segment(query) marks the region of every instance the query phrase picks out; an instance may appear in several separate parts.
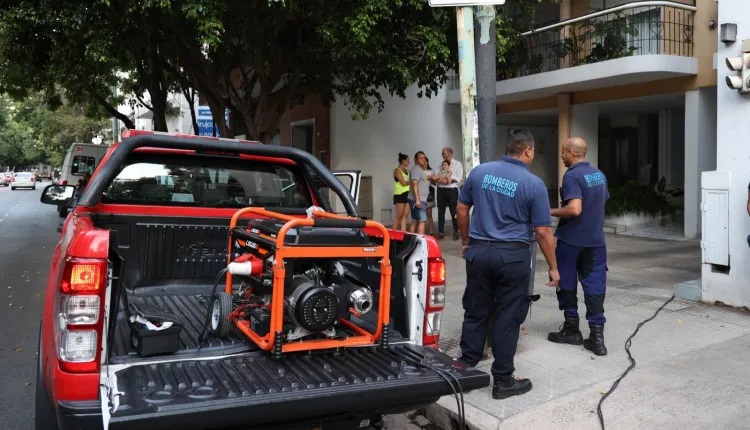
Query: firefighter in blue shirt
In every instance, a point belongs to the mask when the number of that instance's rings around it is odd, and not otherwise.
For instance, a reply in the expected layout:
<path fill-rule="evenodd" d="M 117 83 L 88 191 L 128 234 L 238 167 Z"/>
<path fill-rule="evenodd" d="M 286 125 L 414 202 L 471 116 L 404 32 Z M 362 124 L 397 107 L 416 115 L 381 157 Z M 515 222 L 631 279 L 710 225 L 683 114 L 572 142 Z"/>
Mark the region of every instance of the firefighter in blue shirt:
<path fill-rule="evenodd" d="M 500 160 L 481 164 L 470 172 L 459 195 L 457 216 L 466 267 L 467 284 L 462 302 L 465 311 L 460 345 L 462 354 L 458 361 L 475 367 L 482 357 L 488 330 L 490 312 L 494 312 L 495 320 L 492 332 L 492 349 L 495 360 L 491 369 L 494 380 L 492 395 L 496 400 L 526 393 L 533 388 L 529 379 L 516 380 L 513 375 L 514 363 L 520 328 L 528 312 L 530 301 L 528 289 L 532 274 L 530 244 L 534 233 L 549 266 L 550 287 L 556 285 L 559 279 L 555 259 L 548 192 L 542 180 L 529 171 L 528 166 L 534 158 L 534 141 L 530 132 L 513 130 L 509 133 L 505 157 Z M 468 211 L 473 206 L 474 210 L 470 220 Z"/>
<path fill-rule="evenodd" d="M 567 140 L 563 145 L 561 156 L 564 164 L 568 169 L 563 177 L 561 193 L 562 208 L 551 209 L 552 216 L 561 218 L 556 231 L 557 243 L 555 253 L 559 265 L 560 281 L 557 291 L 559 309 L 563 311 L 565 320 L 559 332 L 549 333 L 548 338 L 551 342 L 578 345 L 583 344 L 585 348 L 600 356 L 607 354 L 603 334 L 605 321 L 604 312 L 604 303 L 606 288 L 607 254 L 603 228 L 604 222 L 605 203 L 609 196 L 606 177 L 602 172 L 585 161 L 587 149 L 586 141 L 578 136 Z M 586 316 L 590 330 L 590 337 L 585 341 L 579 328 L 577 289 L 579 279 L 583 287 Z"/>

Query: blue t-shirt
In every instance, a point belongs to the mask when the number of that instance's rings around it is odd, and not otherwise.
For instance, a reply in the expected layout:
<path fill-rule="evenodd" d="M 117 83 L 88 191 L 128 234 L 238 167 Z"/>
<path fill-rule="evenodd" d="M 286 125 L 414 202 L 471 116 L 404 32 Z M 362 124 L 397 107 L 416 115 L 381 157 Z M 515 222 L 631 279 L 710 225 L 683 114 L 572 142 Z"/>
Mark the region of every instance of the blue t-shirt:
<path fill-rule="evenodd" d="M 459 202 L 474 207 L 470 223 L 470 237 L 474 239 L 493 241 L 514 241 L 530 243 L 535 226 L 551 226 L 550 206 L 547 190 L 542 180 L 529 171 L 527 165 L 517 159 L 510 157 L 504 157 L 499 161 L 484 163 L 471 170 L 459 195 Z"/>
<path fill-rule="evenodd" d="M 569 167 L 562 180 L 561 196 L 563 207 L 569 200 L 578 198 L 582 199 L 582 208 L 580 216 L 560 219 L 555 235 L 559 239 L 569 244 L 584 247 L 590 247 L 605 246 L 605 240 L 603 228 L 606 201 L 609 197 L 607 179 L 603 173 L 588 162 L 579 162 Z"/>

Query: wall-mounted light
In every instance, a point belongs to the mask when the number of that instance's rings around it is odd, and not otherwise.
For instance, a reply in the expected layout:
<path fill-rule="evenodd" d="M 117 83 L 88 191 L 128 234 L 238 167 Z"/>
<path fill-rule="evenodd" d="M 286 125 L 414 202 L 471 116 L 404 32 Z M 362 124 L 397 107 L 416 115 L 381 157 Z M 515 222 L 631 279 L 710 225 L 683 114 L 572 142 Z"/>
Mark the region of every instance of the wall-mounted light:
<path fill-rule="evenodd" d="M 733 23 L 725 23 L 720 25 L 720 41 L 724 43 L 731 43 L 736 42 L 737 38 L 737 24 Z"/>
<path fill-rule="evenodd" d="M 717 21 L 712 19 L 712 20 L 709 21 L 709 26 L 708 26 L 710 30 L 712 30 L 716 29 L 718 24 Z"/>

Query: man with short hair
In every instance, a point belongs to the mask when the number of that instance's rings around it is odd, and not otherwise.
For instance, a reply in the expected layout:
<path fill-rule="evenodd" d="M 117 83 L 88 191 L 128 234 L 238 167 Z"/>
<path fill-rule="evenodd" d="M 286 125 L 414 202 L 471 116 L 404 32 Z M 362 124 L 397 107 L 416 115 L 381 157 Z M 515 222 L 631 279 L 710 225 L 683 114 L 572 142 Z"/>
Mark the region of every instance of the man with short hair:
<path fill-rule="evenodd" d="M 462 354 L 458 361 L 475 367 L 482 357 L 488 331 L 490 314 L 494 312 L 494 324 L 492 332 L 492 349 L 495 360 L 491 369 L 494 380 L 492 395 L 496 400 L 526 393 L 533 388 L 530 380 L 514 378 L 514 357 L 517 347 L 520 327 L 527 315 L 531 298 L 528 291 L 531 275 L 531 240 L 534 233 L 549 266 L 550 287 L 558 284 L 559 277 L 554 252 L 554 241 L 551 228 L 550 206 L 546 187 L 541 179 L 530 172 L 528 167 L 534 157 L 534 142 L 532 134 L 524 130 L 512 130 L 508 137 L 506 156 L 500 160 L 481 164 L 471 171 L 460 193 L 457 211 L 466 269 L 467 284 L 462 301 L 465 312 L 460 345 Z M 469 220 L 469 211 L 473 207 L 473 214 Z"/>
<path fill-rule="evenodd" d="M 607 354 L 603 336 L 605 320 L 603 306 L 606 289 L 607 253 L 603 227 L 606 201 L 609 197 L 606 177 L 603 173 L 586 161 L 587 145 L 585 140 L 579 137 L 572 137 L 564 142 L 561 153 L 562 162 L 568 169 L 563 177 L 561 192 L 562 208 L 551 209 L 551 215 L 560 219 L 555 235 L 558 239 L 555 251 L 561 278 L 557 293 L 559 309 L 563 311 L 565 320 L 559 332 L 548 333 L 548 338 L 551 342 L 580 345 L 597 355 L 602 356 Z M 579 328 L 577 289 L 579 279 L 582 284 L 590 332 L 589 338 L 584 340 Z"/>
<path fill-rule="evenodd" d="M 451 219 L 453 228 L 453 240 L 458 240 L 459 236 L 457 219 L 456 218 L 456 211 L 458 200 L 459 188 L 464 175 L 462 163 L 453 158 L 453 149 L 449 147 L 444 147 L 441 154 L 444 160 L 449 162 L 451 173 L 451 179 L 441 178 L 437 180 L 438 233 L 436 237 L 439 240 L 445 237 L 444 231 L 445 221 L 445 211 L 447 207 L 451 215 Z"/>

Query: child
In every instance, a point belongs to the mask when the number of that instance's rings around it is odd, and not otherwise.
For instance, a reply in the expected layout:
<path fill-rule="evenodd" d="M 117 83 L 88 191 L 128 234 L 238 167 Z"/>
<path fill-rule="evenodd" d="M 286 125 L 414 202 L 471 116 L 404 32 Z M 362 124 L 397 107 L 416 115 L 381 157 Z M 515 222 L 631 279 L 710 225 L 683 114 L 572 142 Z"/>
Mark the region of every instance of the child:
<path fill-rule="evenodd" d="M 451 176 L 450 161 L 444 160 L 441 165 L 441 170 L 436 176 L 436 182 L 440 184 L 448 184 L 452 182 Z"/>

